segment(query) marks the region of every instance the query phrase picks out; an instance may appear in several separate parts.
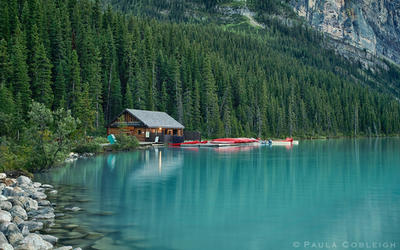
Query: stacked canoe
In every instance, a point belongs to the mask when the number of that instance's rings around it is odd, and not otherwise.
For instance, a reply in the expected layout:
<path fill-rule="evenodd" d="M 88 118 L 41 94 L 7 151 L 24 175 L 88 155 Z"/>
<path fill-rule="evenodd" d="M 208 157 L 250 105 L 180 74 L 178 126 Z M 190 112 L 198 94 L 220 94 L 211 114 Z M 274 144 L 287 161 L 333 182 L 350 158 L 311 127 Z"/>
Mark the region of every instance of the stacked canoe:
<path fill-rule="evenodd" d="M 220 139 L 216 139 L 209 141 L 191 141 L 180 143 L 172 143 L 168 144 L 171 146 L 188 147 L 217 147 L 238 146 L 243 146 L 254 145 L 259 144 L 259 140 L 251 138 L 218 138 Z"/>

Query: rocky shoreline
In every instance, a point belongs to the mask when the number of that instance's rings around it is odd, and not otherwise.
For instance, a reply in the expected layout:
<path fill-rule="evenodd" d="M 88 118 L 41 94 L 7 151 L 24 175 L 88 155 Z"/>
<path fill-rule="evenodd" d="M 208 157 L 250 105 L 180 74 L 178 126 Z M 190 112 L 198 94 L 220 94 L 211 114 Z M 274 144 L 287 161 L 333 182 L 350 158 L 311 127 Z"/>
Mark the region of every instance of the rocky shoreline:
<path fill-rule="evenodd" d="M 58 192 L 51 185 L 34 182 L 29 178 L 25 176 L 20 176 L 16 179 L 12 178 L 7 178 L 6 174 L 0 172 L 0 249 L 9 250 L 46 250 L 50 249 L 67 250 L 73 249 L 71 246 L 57 246 L 58 237 L 47 234 L 40 233 L 48 228 L 51 228 L 54 223 L 55 216 L 54 209 L 54 204 L 47 200 L 47 194 L 55 194 Z M 76 250 L 80 250 L 81 248 L 73 248 Z"/>

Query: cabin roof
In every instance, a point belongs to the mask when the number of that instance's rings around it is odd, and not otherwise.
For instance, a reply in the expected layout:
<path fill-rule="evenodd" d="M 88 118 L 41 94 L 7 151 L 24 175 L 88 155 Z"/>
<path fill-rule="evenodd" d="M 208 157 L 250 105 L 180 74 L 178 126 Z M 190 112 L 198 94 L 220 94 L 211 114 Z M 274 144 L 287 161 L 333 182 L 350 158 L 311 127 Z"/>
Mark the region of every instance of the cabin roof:
<path fill-rule="evenodd" d="M 147 127 L 152 128 L 171 128 L 182 129 L 185 127 L 177 121 L 166 113 L 165 112 L 153 111 L 142 110 L 132 109 L 125 109 L 124 111 L 128 112 L 146 125 Z"/>

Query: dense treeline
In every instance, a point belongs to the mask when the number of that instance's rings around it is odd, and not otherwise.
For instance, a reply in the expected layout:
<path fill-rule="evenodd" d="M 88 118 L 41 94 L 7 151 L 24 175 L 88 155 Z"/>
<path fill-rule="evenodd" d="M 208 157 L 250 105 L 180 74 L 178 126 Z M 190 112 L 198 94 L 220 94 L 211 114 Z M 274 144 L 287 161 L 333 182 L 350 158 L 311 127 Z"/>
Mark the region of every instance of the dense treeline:
<path fill-rule="evenodd" d="M 62 108 L 71 110 L 73 116 L 81 121 L 80 126 L 83 133 L 102 132 L 105 125 L 124 108 L 132 108 L 166 111 L 185 125 L 188 130 L 200 130 L 206 137 L 227 136 L 254 136 L 279 137 L 292 134 L 299 136 L 326 135 L 386 134 L 400 133 L 400 104 L 390 93 L 381 93 L 371 87 L 369 73 L 361 71 L 357 65 L 350 65 L 319 45 L 319 35 L 299 26 L 287 27 L 271 20 L 266 30 L 254 30 L 250 33 L 237 30 L 228 31 L 215 25 L 178 24 L 120 14 L 109 7 L 104 11 L 99 1 L 79 0 L 58 1 L 54 0 L 11 0 L 2 3 L 0 21 L 0 135 L 17 139 L 25 124 L 26 118 L 32 99 L 54 110 Z"/>

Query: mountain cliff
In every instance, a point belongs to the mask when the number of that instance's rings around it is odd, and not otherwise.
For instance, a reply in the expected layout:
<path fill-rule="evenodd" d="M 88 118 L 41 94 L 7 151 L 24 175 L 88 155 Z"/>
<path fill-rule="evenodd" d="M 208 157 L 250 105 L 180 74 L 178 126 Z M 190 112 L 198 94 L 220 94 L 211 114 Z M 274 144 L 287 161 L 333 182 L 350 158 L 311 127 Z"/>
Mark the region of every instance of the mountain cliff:
<path fill-rule="evenodd" d="M 338 50 L 343 53 L 349 52 L 354 52 L 353 46 L 380 57 L 382 56 L 399 64 L 400 62 L 400 0 L 360 0 L 356 1 L 350 0 L 292 0 L 291 4 L 298 15 L 304 17 L 312 26 L 329 35 L 336 40 L 342 42 L 347 46 L 343 46 Z"/>

